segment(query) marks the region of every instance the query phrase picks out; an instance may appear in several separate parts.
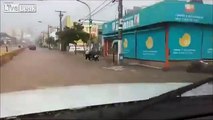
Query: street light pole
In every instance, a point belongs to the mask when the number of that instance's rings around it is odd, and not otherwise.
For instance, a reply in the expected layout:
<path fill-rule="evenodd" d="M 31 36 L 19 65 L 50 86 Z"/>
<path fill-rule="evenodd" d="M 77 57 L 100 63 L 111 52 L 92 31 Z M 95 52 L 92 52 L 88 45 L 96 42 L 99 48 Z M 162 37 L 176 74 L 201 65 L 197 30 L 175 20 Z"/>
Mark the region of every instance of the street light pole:
<path fill-rule="evenodd" d="M 123 16 L 123 0 L 119 0 L 118 3 L 119 1 L 118 6 L 118 40 L 119 38 L 118 47 L 118 64 L 120 64 L 121 59 L 122 59 L 124 58 L 120 58 L 124 56 L 121 56 L 122 52 L 122 39 L 123 25 L 123 18 L 122 20 Z"/>
<path fill-rule="evenodd" d="M 48 25 L 47 28 L 47 37 L 48 41 L 49 41 L 50 35 L 50 28 L 53 26 Z M 38 21 L 38 23 L 44 23 L 42 21 Z M 50 42 L 48 44 L 49 49 L 50 47 Z M 44 34 L 44 33 L 43 32 L 43 34 Z"/>
<path fill-rule="evenodd" d="M 91 16 L 92 18 L 91 14 L 91 10 L 90 6 L 86 3 L 80 0 L 75 0 L 87 6 L 89 11 L 89 49 L 92 49 L 90 48 L 91 46 L 90 42 L 91 44 L 91 30 L 92 24 L 92 20 Z"/>

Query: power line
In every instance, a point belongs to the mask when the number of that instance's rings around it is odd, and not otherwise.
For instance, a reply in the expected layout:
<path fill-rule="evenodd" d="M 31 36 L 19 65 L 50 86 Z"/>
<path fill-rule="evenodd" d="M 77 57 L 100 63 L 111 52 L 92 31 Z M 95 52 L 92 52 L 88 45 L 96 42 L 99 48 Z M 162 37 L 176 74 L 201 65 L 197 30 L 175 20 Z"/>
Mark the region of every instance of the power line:
<path fill-rule="evenodd" d="M 109 0 L 106 0 L 104 1 L 97 7 L 91 12 L 91 14 L 97 10 L 99 8 L 107 1 Z"/>
<path fill-rule="evenodd" d="M 97 13 L 101 11 L 108 6 L 111 2 L 107 4 L 100 9 L 91 15 L 93 16 L 97 14 Z M 113 3 L 113 5 L 114 5 L 114 4 Z"/>
<path fill-rule="evenodd" d="M 97 10 L 99 8 L 107 1 L 109 0 L 106 0 L 104 1 L 97 7 L 89 14 L 85 17 L 83 18 L 88 18 L 90 14 L 91 14 Z"/>
<path fill-rule="evenodd" d="M 110 1 L 101 8 L 97 11 L 90 15 L 93 16 L 105 8 L 111 3 L 113 2 L 111 1 Z M 84 21 L 82 21 L 83 23 L 87 18 L 88 20 L 88 15 L 87 15 L 84 20 Z M 106 1 L 107 1 L 108 0 L 106 0 Z M 114 5 L 114 4 L 113 3 L 113 5 Z"/>

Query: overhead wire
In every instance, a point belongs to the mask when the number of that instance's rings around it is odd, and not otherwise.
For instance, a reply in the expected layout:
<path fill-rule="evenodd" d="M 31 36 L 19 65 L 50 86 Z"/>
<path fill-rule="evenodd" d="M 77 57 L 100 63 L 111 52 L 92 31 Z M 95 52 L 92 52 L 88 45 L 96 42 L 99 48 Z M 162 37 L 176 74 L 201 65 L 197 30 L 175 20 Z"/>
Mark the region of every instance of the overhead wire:
<path fill-rule="evenodd" d="M 91 14 L 97 10 L 99 9 L 97 8 L 100 8 L 104 3 L 108 1 L 109 0 L 104 0 L 106 1 L 102 1 L 104 2 L 102 3 L 91 12 Z"/>
<path fill-rule="evenodd" d="M 97 7 L 92 11 L 91 12 L 90 14 L 89 14 L 85 17 L 83 18 L 88 18 L 89 16 L 91 14 L 101 7 L 106 1 L 109 1 L 107 0 L 104 1 Z"/>
<path fill-rule="evenodd" d="M 100 9 L 91 15 L 92 16 L 96 15 L 98 13 L 107 7 L 111 2 L 110 2 L 104 6 Z M 115 4 L 110 5 L 113 6 Z"/>
<path fill-rule="evenodd" d="M 93 12 L 91 12 L 92 14 L 91 14 L 91 17 L 95 15 L 104 9 L 104 8 L 106 8 L 108 5 L 110 5 L 112 2 L 111 0 L 106 4 L 104 6 L 102 6 L 107 0 L 104 1 L 101 5 L 99 5 L 99 6 L 93 10 Z M 86 21 L 90 17 L 88 14 L 83 20 L 82 22 Z M 100 6 L 102 6 L 102 7 L 100 8 Z M 95 11 L 95 10 L 98 10 L 98 11 Z M 98 10 L 99 7 L 100 9 Z M 115 3 L 113 4 L 114 5 Z"/>

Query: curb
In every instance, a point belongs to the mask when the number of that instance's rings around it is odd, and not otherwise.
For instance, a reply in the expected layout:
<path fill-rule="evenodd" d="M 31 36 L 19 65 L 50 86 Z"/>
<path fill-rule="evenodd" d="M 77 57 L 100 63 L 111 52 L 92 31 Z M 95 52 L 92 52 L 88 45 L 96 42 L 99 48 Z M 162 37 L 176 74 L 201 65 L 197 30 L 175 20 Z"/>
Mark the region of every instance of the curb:
<path fill-rule="evenodd" d="M 0 56 L 0 66 L 1 66 L 6 63 L 13 59 L 13 57 L 17 55 L 22 52 L 25 48 L 20 48 L 22 49 L 19 49 L 6 53 L 5 54 Z"/>
<path fill-rule="evenodd" d="M 136 66 L 140 66 L 154 69 L 162 70 L 162 67 L 159 67 L 151 65 L 144 64 L 134 63 L 129 63 L 128 65 Z"/>

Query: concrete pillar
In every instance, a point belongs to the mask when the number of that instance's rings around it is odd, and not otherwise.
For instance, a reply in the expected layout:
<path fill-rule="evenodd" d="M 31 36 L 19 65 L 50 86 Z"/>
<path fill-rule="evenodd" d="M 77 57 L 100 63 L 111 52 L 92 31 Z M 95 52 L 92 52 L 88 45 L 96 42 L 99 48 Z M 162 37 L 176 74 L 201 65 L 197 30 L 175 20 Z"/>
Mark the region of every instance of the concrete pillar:
<path fill-rule="evenodd" d="M 106 44 L 106 56 L 108 56 L 109 52 L 109 46 L 108 48 L 109 44 L 108 46 L 109 42 L 107 39 Z"/>
<path fill-rule="evenodd" d="M 169 50 L 170 52 L 169 47 L 169 43 L 168 45 L 169 39 L 169 27 L 167 23 L 166 28 L 166 32 L 165 30 L 166 35 L 165 40 L 165 54 L 166 52 L 165 58 L 166 60 L 164 64 L 163 69 L 164 71 L 168 71 L 169 69 L 169 53 L 170 55 Z"/>

